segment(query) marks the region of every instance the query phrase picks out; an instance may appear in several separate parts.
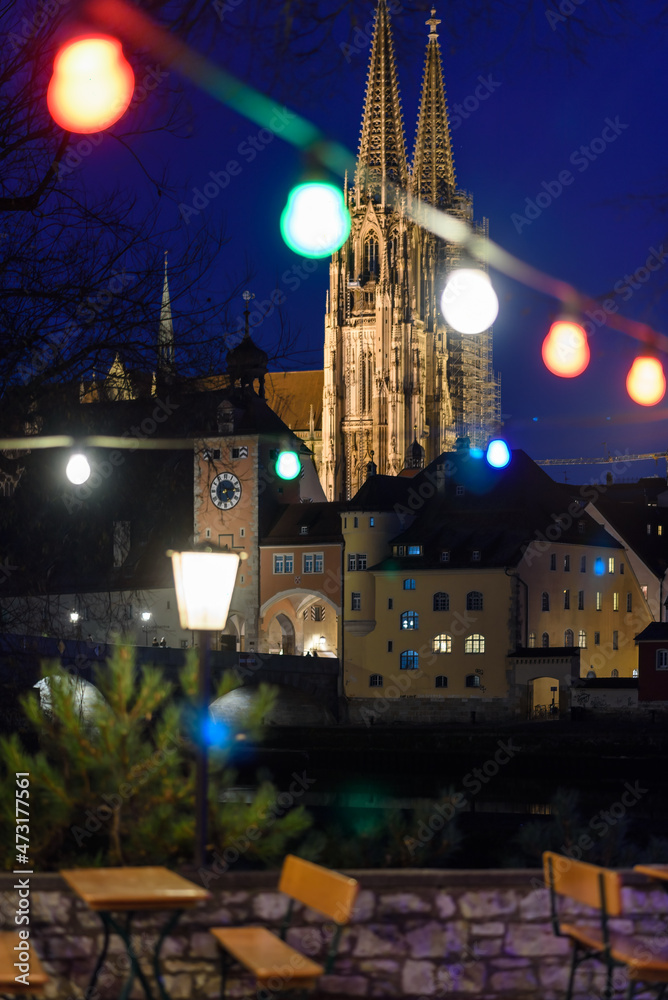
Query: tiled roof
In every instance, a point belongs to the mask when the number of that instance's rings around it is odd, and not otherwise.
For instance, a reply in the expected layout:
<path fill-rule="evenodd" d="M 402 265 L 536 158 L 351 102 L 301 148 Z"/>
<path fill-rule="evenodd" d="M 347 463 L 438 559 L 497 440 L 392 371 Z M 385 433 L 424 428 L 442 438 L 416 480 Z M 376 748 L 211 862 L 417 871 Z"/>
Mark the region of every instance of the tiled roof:
<path fill-rule="evenodd" d="M 635 636 L 635 642 L 646 641 L 668 641 L 668 622 L 652 622 L 641 632 Z"/>
<path fill-rule="evenodd" d="M 342 505 L 337 503 L 317 502 L 318 503 L 284 505 L 278 510 L 276 518 L 271 527 L 261 538 L 261 544 L 268 545 L 291 544 L 298 543 L 309 546 L 319 543 L 342 543 L 340 510 Z M 308 530 L 305 535 L 300 531 L 305 526 Z"/>
<path fill-rule="evenodd" d="M 276 414 L 293 430 L 309 430 L 310 410 L 313 406 L 314 430 L 322 430 L 322 409 L 324 374 L 322 370 L 309 371 L 279 372 L 268 373 L 265 380 L 265 390 L 267 403 Z"/>

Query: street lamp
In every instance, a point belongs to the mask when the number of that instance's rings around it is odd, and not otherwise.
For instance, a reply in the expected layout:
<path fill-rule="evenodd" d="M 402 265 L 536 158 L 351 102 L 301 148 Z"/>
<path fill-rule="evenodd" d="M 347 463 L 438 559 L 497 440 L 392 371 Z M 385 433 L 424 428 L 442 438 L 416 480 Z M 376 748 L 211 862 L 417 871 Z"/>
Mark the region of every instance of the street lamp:
<path fill-rule="evenodd" d="M 167 552 L 171 557 L 180 622 L 182 629 L 199 631 L 199 659 L 197 709 L 196 810 L 195 863 L 199 868 L 205 864 L 207 829 L 208 795 L 208 763 L 207 726 L 210 698 L 210 670 L 209 663 L 210 633 L 225 628 L 239 564 L 239 554 L 227 552 L 214 552 L 210 550 L 197 552 Z"/>
<path fill-rule="evenodd" d="M 141 619 L 144 623 L 142 627 L 145 635 L 145 645 L 148 646 L 148 635 L 149 627 L 148 623 L 152 617 L 152 613 L 148 610 L 141 612 Z"/>

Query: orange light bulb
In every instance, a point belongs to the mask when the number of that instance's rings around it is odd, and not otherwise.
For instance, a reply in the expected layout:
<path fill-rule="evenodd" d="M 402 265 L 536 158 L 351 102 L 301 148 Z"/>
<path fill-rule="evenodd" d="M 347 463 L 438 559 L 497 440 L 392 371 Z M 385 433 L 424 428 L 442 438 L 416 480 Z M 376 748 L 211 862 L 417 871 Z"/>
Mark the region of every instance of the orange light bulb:
<path fill-rule="evenodd" d="M 60 49 L 54 61 L 54 71 L 47 92 L 47 104 L 53 120 L 67 131 L 85 134 L 101 131 L 113 125 L 128 109 L 134 90 L 134 72 L 123 54 L 120 42 L 112 37 L 99 35 L 71 39 Z"/>
<path fill-rule="evenodd" d="M 582 326 L 573 321 L 557 320 L 551 326 L 542 346 L 542 356 L 544 364 L 555 375 L 567 378 L 578 376 L 587 368 L 590 358 L 590 353 L 586 333 Z"/>
<path fill-rule="evenodd" d="M 656 405 L 664 397 L 666 389 L 666 380 L 662 365 L 658 359 L 647 356 L 640 356 L 635 359 L 627 376 L 626 383 L 627 392 L 632 399 L 640 405 L 649 406 Z"/>

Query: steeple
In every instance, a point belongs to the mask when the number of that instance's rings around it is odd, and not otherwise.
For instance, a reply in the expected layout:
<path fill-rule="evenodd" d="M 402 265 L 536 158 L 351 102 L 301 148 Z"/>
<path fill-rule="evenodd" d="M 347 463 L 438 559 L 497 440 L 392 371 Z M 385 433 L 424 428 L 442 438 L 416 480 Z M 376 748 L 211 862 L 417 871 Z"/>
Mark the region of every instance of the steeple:
<path fill-rule="evenodd" d="M 164 277 L 158 337 L 158 373 L 173 373 L 174 361 L 174 338 L 167 270 L 167 263 L 168 251 L 164 253 Z"/>
<path fill-rule="evenodd" d="M 405 190 L 408 179 L 408 169 L 401 106 L 394 51 L 386 0 L 378 0 L 375 27 L 370 59 L 355 180 L 356 198 L 359 206 L 360 195 L 366 195 L 386 205 L 388 200 L 388 182 Z"/>
<path fill-rule="evenodd" d="M 455 172 L 442 70 L 440 46 L 436 28 L 441 22 L 435 17 L 436 11 L 432 7 L 431 16 L 426 22 L 430 29 L 428 41 L 412 169 L 412 190 L 417 197 L 436 206 L 443 207 L 447 205 L 455 189 Z"/>

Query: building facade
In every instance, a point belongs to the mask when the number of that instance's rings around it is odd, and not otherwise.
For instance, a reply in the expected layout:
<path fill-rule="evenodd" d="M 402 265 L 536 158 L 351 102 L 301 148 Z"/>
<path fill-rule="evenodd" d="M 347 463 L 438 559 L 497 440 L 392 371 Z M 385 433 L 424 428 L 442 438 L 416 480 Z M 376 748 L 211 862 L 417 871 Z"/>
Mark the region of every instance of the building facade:
<path fill-rule="evenodd" d="M 407 155 L 390 20 L 385 0 L 379 0 L 370 60 L 357 165 L 353 184 L 343 191 L 353 221 L 349 240 L 332 256 L 325 322 L 321 481 L 328 501 L 352 497 L 364 482 L 367 464 L 373 461 L 381 474 L 396 475 L 403 469 L 414 439 L 424 448 L 427 463 L 454 446 L 456 437 L 467 435 L 473 445 L 484 446 L 499 420 L 499 385 L 492 369 L 492 330 L 473 337 L 458 334 L 444 322 L 439 308 L 446 275 L 460 261 L 460 250 L 412 222 L 407 207 L 420 201 L 464 220 L 477 232 L 486 232 L 486 223 L 475 225 L 471 196 L 457 189 L 435 11 L 427 22 L 429 30 L 415 146 L 411 164 Z"/>

